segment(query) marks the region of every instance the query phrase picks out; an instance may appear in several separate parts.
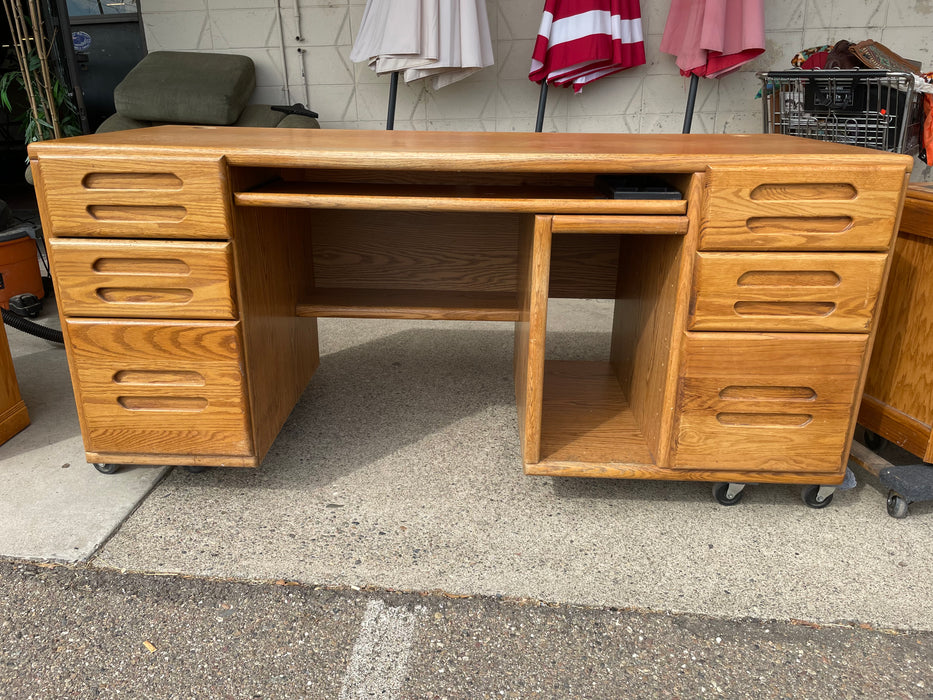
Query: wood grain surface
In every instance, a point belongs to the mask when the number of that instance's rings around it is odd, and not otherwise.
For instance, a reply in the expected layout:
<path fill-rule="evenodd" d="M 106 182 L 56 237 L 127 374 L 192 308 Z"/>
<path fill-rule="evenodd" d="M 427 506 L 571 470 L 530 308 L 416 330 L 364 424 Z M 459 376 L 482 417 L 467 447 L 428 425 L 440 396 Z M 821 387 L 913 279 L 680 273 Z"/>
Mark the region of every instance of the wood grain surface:
<path fill-rule="evenodd" d="M 525 219 L 522 223 L 518 286 L 519 318 L 515 325 L 514 371 L 516 396 L 523 460 L 525 464 L 537 462 L 541 454 L 543 399 L 549 268 L 551 248 L 551 216 L 537 216 Z"/>
<path fill-rule="evenodd" d="M 309 298 L 315 283 L 312 261 L 313 232 L 308 227 L 306 212 L 291 210 L 266 210 L 237 208 L 235 222 L 235 260 L 237 275 L 238 304 L 243 330 L 245 369 L 249 384 L 249 399 L 255 454 L 260 458 L 266 454 L 320 363 L 317 319 L 296 317 L 296 307 L 300 300 Z"/>
<path fill-rule="evenodd" d="M 50 236 L 77 236 L 123 238 L 155 238 L 228 239 L 229 205 L 225 192 L 227 185 L 222 155 L 196 157 L 181 155 L 174 157 L 162 155 L 147 158 L 105 157 L 68 157 L 55 152 L 43 156 L 37 168 L 37 184 L 47 203 L 43 225 Z"/>
<path fill-rule="evenodd" d="M 726 253 L 698 252 L 696 258 L 689 327 L 694 330 L 749 331 L 807 331 L 868 332 L 881 287 L 886 259 L 885 254 L 805 253 Z"/>
<path fill-rule="evenodd" d="M 367 170 L 574 173 L 698 173 L 711 166 L 740 162 L 770 169 L 779 163 L 821 172 L 843 170 L 852 164 L 891 164 L 908 173 L 913 163 L 912 157 L 833 143 L 771 134 L 736 135 L 712 134 L 620 134 L 408 131 L 311 129 L 275 129 L 232 127 L 161 126 L 34 143 L 29 146 L 30 158 L 42 159 L 51 153 L 103 158 L 135 155 L 144 159 L 156 153 L 191 158 L 222 153 L 230 165 L 254 167 L 342 169 Z"/>
<path fill-rule="evenodd" d="M 181 465 L 194 455 L 253 455 L 239 322 L 167 321 L 119 321 L 68 319 L 66 323 L 71 348 L 73 381 L 80 387 L 79 411 L 83 414 L 85 447 L 89 452 L 126 453 L 142 452 L 176 455 Z"/>
<path fill-rule="evenodd" d="M 5 329 L 4 324 L 0 322 L 0 443 L 1 445 L 30 424 L 28 411 L 21 397 Z"/>
<path fill-rule="evenodd" d="M 50 241 L 50 256 L 54 261 L 58 301 L 65 316 L 161 318 L 234 319 L 237 315 L 233 286 L 233 266 L 231 244 L 227 242 L 187 242 L 94 240 L 55 238 Z"/>
<path fill-rule="evenodd" d="M 898 215 L 899 195 L 903 186 L 900 168 L 874 164 L 843 169 L 807 168 L 772 165 L 767 168 L 743 167 L 710 167 L 709 194 L 706 218 L 701 231 L 699 246 L 701 250 L 845 250 L 886 251 L 892 242 Z"/>
<path fill-rule="evenodd" d="M 844 470 L 848 447 L 847 435 L 854 422 L 854 410 L 868 337 L 864 334 L 724 333 L 687 333 L 685 339 L 676 412 L 675 440 L 671 466 L 696 469 L 796 472 Z"/>

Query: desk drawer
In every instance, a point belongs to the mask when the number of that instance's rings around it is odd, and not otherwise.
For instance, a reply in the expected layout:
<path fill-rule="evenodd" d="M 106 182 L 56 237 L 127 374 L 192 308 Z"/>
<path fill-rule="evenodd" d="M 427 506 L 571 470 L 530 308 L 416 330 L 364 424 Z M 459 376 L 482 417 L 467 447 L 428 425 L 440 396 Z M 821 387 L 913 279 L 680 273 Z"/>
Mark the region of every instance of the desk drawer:
<path fill-rule="evenodd" d="M 58 238 L 50 240 L 50 249 L 56 277 L 56 289 L 63 314 L 67 316 L 170 318 L 235 319 L 237 311 L 234 298 L 231 244 L 227 242 L 94 241 Z"/>
<path fill-rule="evenodd" d="M 121 158 L 104 155 L 92 158 L 44 155 L 38 161 L 38 178 L 47 185 L 38 189 L 44 193 L 45 224 L 51 236 L 76 236 L 118 238 L 147 238 L 226 239 L 230 237 L 226 172 L 222 158 L 179 157 Z"/>
<path fill-rule="evenodd" d="M 869 330 L 882 282 L 886 257 L 882 254 L 858 253 L 845 254 L 809 253 L 716 253 L 702 252 L 697 254 L 688 328 L 693 330 L 740 331 L 808 331 L 865 332 Z"/>
<path fill-rule="evenodd" d="M 678 392 L 671 466 L 705 470 L 732 470 L 778 472 L 840 472 L 844 467 L 859 381 L 868 335 L 837 334 L 686 333 Z"/>
<path fill-rule="evenodd" d="M 252 452 L 240 325 L 234 322 L 111 322 L 68 318 L 65 329 L 71 344 L 70 362 L 87 452 L 162 455 L 217 455 L 250 456 Z"/>
<path fill-rule="evenodd" d="M 707 211 L 700 229 L 699 250 L 887 250 L 892 240 L 905 175 L 903 168 L 874 166 L 869 168 L 835 167 L 818 170 L 801 167 L 766 167 L 751 169 L 710 167 L 707 184 L 708 192 Z"/>

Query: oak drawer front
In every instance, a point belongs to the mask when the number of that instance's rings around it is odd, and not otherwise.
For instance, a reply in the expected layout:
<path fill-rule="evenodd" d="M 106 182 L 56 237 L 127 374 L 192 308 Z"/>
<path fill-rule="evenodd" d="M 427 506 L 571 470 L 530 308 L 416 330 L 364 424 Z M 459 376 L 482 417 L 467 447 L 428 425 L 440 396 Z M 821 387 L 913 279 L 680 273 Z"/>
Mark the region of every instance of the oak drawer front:
<path fill-rule="evenodd" d="M 215 455 L 250 456 L 252 452 L 240 327 L 236 322 L 111 322 L 68 318 L 65 329 L 71 345 L 70 363 L 87 452 L 186 455 Z"/>
<path fill-rule="evenodd" d="M 858 386 L 868 335 L 841 334 L 686 333 L 679 383 L 671 466 L 707 470 L 745 470 L 769 472 L 839 472 L 844 469 Z"/>
<path fill-rule="evenodd" d="M 832 254 L 824 253 L 718 253 L 702 252 L 697 254 L 688 328 L 695 330 L 868 332 L 881 287 L 887 255 L 867 253 Z"/>
<path fill-rule="evenodd" d="M 52 236 L 79 236 L 121 238 L 192 238 L 229 239 L 226 172 L 222 159 L 189 157 L 179 158 L 162 157 L 123 159 L 114 157 L 86 158 L 43 156 L 38 162 L 45 200 L 46 222 Z"/>
<path fill-rule="evenodd" d="M 905 174 L 903 169 L 889 167 L 812 169 L 806 167 L 775 167 L 756 169 L 727 169 L 711 167 L 708 173 L 708 198 L 705 217 L 700 229 L 699 250 L 886 250 L 892 241 Z"/>
<path fill-rule="evenodd" d="M 62 312 L 67 316 L 234 319 L 237 313 L 233 287 L 233 270 L 230 242 L 176 242 L 67 239 L 58 238 L 50 240 L 50 250 L 56 277 L 56 291 Z"/>

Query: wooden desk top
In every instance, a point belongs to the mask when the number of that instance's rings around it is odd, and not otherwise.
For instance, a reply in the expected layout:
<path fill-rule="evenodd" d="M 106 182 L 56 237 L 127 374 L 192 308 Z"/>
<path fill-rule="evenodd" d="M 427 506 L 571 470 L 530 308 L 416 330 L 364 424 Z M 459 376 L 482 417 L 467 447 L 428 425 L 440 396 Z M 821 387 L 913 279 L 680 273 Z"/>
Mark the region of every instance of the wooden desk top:
<path fill-rule="evenodd" d="M 112 156 L 130 148 L 136 154 L 152 149 L 162 155 L 221 156 L 234 166 L 366 169 L 562 172 L 694 172 L 714 164 L 745 162 L 752 158 L 832 171 L 851 163 L 872 159 L 879 164 L 898 165 L 910 170 L 914 161 L 908 156 L 783 135 L 630 134 L 391 131 L 293 129 L 189 126 L 163 126 L 91 135 L 30 144 L 29 151 L 32 158 L 56 155 Z"/>

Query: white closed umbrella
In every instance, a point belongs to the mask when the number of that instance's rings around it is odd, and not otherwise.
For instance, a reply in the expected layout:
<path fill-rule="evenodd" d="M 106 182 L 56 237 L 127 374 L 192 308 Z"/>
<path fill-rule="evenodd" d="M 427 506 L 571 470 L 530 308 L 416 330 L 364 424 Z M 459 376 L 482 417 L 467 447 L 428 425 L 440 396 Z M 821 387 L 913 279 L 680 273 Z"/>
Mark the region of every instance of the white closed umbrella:
<path fill-rule="evenodd" d="M 407 83 L 424 79 L 435 90 L 448 85 L 492 64 L 494 60 L 485 0 L 368 0 L 360 27 L 350 55 L 352 62 L 366 62 L 379 75 L 389 74 L 393 76 L 393 89 L 399 73 Z M 390 121 L 393 114 L 394 90 L 390 94 Z"/>

